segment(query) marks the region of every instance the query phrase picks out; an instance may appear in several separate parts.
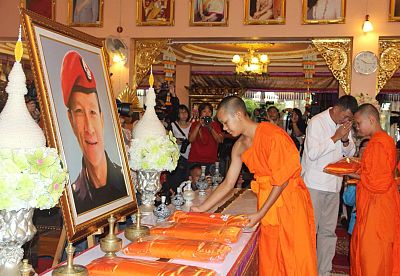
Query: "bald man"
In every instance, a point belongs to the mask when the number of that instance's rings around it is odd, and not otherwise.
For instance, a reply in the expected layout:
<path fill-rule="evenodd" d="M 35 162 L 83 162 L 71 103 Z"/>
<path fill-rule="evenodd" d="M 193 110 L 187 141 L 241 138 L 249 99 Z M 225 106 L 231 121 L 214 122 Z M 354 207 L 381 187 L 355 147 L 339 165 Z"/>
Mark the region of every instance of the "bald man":
<path fill-rule="evenodd" d="M 352 174 L 351 176 L 360 180 L 356 190 L 356 199 L 357 217 L 351 243 L 351 275 L 356 276 L 380 275 L 378 276 L 400 275 L 400 205 L 399 194 L 394 179 L 394 171 L 396 163 L 396 151 L 394 141 L 380 126 L 380 118 L 378 110 L 372 104 L 363 104 L 355 114 L 354 119 L 359 136 L 366 137 L 371 137 L 362 157 L 360 175 Z"/>
<path fill-rule="evenodd" d="M 255 123 L 248 117 L 245 105 L 241 98 L 235 96 L 225 97 L 219 105 L 217 115 L 225 130 L 234 137 L 240 136 L 234 145 L 232 152 L 232 160 L 226 178 L 202 205 L 197 207 L 192 207 L 193 211 L 204 212 L 208 210 L 223 198 L 234 186 L 239 175 L 243 161 L 247 165 L 251 172 L 255 174 L 255 181 L 252 181 L 251 188 L 258 196 L 258 212 L 248 215 L 250 221 L 248 225 L 250 227 L 261 221 L 261 229 L 259 245 L 259 275 L 317 275 L 315 229 L 312 205 L 308 191 L 300 176 L 301 169 L 298 151 L 292 140 L 284 130 L 270 123 Z"/>

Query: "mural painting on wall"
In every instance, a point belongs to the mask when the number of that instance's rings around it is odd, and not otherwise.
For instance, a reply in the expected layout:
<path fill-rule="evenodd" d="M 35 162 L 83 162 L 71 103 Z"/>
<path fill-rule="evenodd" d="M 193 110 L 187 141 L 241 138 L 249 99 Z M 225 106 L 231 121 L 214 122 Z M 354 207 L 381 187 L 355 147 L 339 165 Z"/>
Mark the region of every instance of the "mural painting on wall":
<path fill-rule="evenodd" d="M 20 5 L 21 7 L 34 12 L 47 18 L 54 20 L 55 18 L 55 0 L 20 0 Z"/>
<path fill-rule="evenodd" d="M 391 0 L 390 3 L 389 21 L 400 21 L 400 0 Z"/>
<path fill-rule="evenodd" d="M 104 3 L 103 0 L 68 0 L 68 20 L 70 26 L 95 27 L 102 27 L 103 23 L 103 7 Z"/>
<path fill-rule="evenodd" d="M 174 26 L 174 0 L 137 0 L 137 19 L 136 21 L 138 26 L 145 26 L 143 25 L 152 26 Z"/>
<path fill-rule="evenodd" d="M 303 24 L 322 24 L 341 23 L 345 23 L 346 0 L 303 0 Z"/>
<path fill-rule="evenodd" d="M 285 24 L 285 0 L 245 0 L 245 9 L 244 24 L 252 24 L 256 25 L 271 24 Z"/>
<path fill-rule="evenodd" d="M 190 0 L 190 26 L 227 26 L 228 22 L 228 0 Z"/>

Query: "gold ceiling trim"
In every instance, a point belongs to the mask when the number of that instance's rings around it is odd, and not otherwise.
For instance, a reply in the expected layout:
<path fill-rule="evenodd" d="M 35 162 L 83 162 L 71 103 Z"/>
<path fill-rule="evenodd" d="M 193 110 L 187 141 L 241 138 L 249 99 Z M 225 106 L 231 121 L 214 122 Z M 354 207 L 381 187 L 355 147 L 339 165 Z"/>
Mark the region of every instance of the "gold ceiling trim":
<path fill-rule="evenodd" d="M 377 95 L 385 85 L 389 79 L 391 79 L 393 75 L 396 71 L 400 64 L 400 39 L 379 39 L 379 56 L 378 71 L 376 89 Z"/>
<path fill-rule="evenodd" d="M 132 82 L 132 88 L 134 92 L 142 80 L 150 69 L 151 65 L 155 62 L 156 59 L 160 54 L 162 50 L 167 48 L 168 39 L 162 39 L 152 40 L 134 40 L 134 66 Z"/>
<path fill-rule="evenodd" d="M 328 67 L 331 71 L 334 76 L 339 82 L 339 83 L 346 94 L 351 94 L 350 80 L 351 82 L 351 58 L 352 40 L 349 38 L 341 38 L 339 39 L 313 39 L 312 42 L 317 49 L 326 61 Z"/>
<path fill-rule="evenodd" d="M 248 49 L 252 48 L 250 45 L 247 50 L 243 48 L 243 51 L 233 51 L 208 49 L 204 47 L 199 46 L 192 44 L 187 44 L 180 47 L 180 49 L 189 53 L 198 55 L 209 56 L 224 58 L 231 58 L 235 54 L 244 54 L 248 52 Z M 271 56 L 297 57 L 302 58 L 304 54 L 311 52 L 307 47 L 306 49 L 291 51 L 281 51 L 277 52 L 263 51 L 257 51 L 258 54 L 262 54 L 265 53 Z"/>

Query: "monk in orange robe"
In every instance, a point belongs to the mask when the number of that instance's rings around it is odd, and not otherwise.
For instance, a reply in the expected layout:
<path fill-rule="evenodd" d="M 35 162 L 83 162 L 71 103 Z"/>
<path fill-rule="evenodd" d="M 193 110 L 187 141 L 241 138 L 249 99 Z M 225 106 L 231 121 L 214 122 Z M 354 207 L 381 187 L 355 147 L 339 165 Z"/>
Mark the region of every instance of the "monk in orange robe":
<path fill-rule="evenodd" d="M 225 130 L 235 137 L 241 135 L 233 147 L 231 164 L 225 179 L 201 206 L 192 207 L 192 211 L 205 212 L 218 202 L 233 188 L 240 173 L 243 161 L 255 175 L 255 179 L 252 183 L 252 189 L 258 196 L 258 211 L 253 214 L 247 215 L 250 221 L 248 225 L 250 227 L 261 221 L 261 230 L 259 244 L 259 275 L 305 275 L 310 276 L 317 275 L 316 246 L 316 237 L 313 210 L 308 190 L 300 176 L 301 168 L 298 152 L 295 145 L 285 131 L 271 123 L 255 123 L 248 117 L 245 105 L 241 98 L 234 96 L 230 96 L 223 99 L 219 106 L 217 115 Z"/>
<path fill-rule="evenodd" d="M 378 276 L 400 275 L 400 198 L 394 178 L 394 172 L 396 164 L 396 151 L 393 139 L 381 128 L 378 110 L 372 104 L 362 104 L 354 118 L 358 135 L 371 137 L 362 157 L 360 175 L 350 175 L 360 180 L 356 190 L 356 221 L 351 242 L 351 275 L 357 276 L 380 275 Z"/>

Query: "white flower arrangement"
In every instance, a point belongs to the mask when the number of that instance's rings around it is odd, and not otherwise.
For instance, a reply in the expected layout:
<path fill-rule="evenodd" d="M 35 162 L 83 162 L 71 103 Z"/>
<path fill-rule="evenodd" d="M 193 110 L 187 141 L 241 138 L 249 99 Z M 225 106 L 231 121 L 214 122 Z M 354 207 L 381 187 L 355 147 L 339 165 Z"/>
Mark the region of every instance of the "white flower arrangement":
<path fill-rule="evenodd" d="M 176 168 L 178 160 L 180 155 L 178 146 L 175 138 L 170 131 L 168 135 L 156 137 L 152 136 L 141 139 L 134 138 L 131 142 L 130 150 L 129 151 L 130 155 L 129 166 L 134 170 L 144 170 L 167 171 L 172 171 Z"/>
<path fill-rule="evenodd" d="M 46 209 L 53 207 L 57 204 L 60 197 L 63 191 L 64 185 L 68 179 L 68 175 L 66 170 L 62 168 L 61 161 L 55 149 L 46 147 L 38 147 L 40 148 L 22 149 L 12 149 L 0 148 L 0 210 L 7 210 L 7 211 L 33 208 Z"/>

